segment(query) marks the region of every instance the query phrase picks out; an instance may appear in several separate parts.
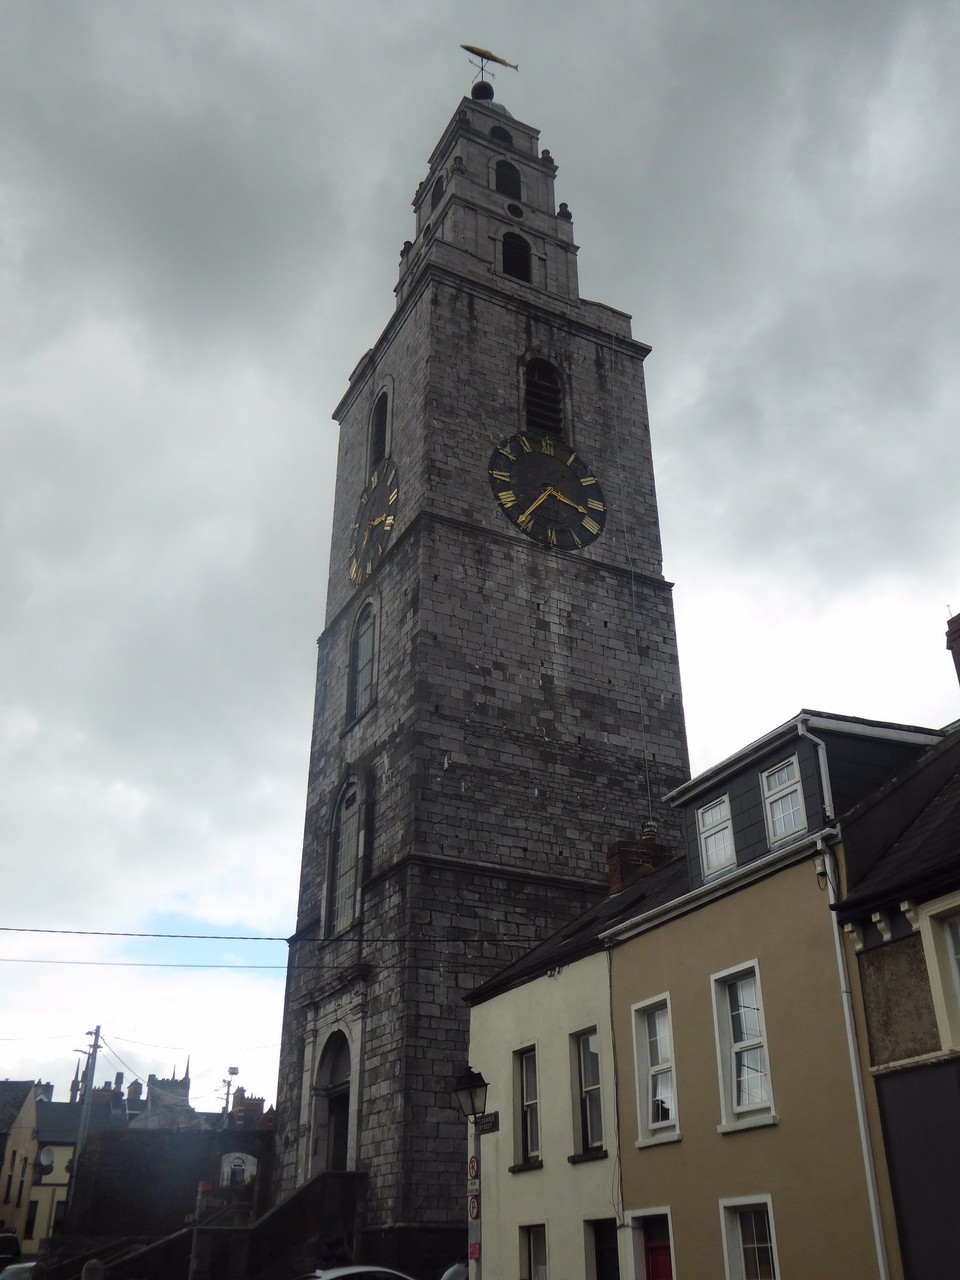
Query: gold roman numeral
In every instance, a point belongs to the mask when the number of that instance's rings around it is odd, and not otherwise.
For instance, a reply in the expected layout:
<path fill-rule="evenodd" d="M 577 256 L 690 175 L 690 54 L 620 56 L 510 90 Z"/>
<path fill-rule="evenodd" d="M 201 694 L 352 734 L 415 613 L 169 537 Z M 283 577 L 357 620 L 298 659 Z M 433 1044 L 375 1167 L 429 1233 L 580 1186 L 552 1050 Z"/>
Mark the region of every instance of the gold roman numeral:
<path fill-rule="evenodd" d="M 506 508 L 516 505 L 517 499 L 513 491 L 509 489 L 498 491 L 497 496 L 502 505 Z"/>
<path fill-rule="evenodd" d="M 582 527 L 595 536 L 601 532 L 601 525 L 591 517 L 587 516 L 582 521 Z"/>
<path fill-rule="evenodd" d="M 383 527 L 385 531 L 390 531 L 395 523 L 395 517 L 392 515 L 390 515 L 385 518 Z"/>
<path fill-rule="evenodd" d="M 504 481 L 510 481 L 511 477 L 510 472 L 493 469 L 489 472 L 493 479 Z"/>
<path fill-rule="evenodd" d="M 498 445 L 496 451 L 512 461 L 516 460 L 516 455 L 507 448 L 503 446 Z"/>
<path fill-rule="evenodd" d="M 597 485 L 597 479 L 591 475 L 588 475 L 580 479 L 580 483 L 584 486 Z"/>
<path fill-rule="evenodd" d="M 533 452 L 532 445 L 526 436 L 521 436 L 519 441 L 524 452 L 529 453 Z"/>
<path fill-rule="evenodd" d="M 556 530 L 552 527 L 547 528 L 547 542 L 549 546 L 556 547 L 557 541 Z"/>
<path fill-rule="evenodd" d="M 605 505 L 602 501 L 590 498 L 587 498 L 587 506 L 594 510 L 601 511 L 605 511 Z"/>
<path fill-rule="evenodd" d="M 544 436 L 541 440 L 541 453 L 550 456 L 555 456 L 555 449 L 552 441 Z"/>
<path fill-rule="evenodd" d="M 398 495 L 398 488 L 396 488 L 390 493 L 388 501 L 388 505 L 392 505 L 397 499 Z"/>

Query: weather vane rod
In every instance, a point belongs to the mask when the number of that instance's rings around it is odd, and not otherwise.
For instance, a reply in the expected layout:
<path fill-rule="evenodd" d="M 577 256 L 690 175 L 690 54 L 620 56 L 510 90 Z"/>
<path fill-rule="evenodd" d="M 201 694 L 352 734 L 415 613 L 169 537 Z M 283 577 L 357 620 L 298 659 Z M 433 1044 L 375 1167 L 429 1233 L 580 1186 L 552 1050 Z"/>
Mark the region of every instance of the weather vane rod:
<path fill-rule="evenodd" d="M 461 48 L 479 59 L 479 64 L 471 59 L 471 65 L 479 66 L 479 78 L 483 80 L 486 70 L 486 63 L 491 62 L 519 71 L 519 65 L 511 63 L 488 50 L 468 44 L 461 44 Z"/>

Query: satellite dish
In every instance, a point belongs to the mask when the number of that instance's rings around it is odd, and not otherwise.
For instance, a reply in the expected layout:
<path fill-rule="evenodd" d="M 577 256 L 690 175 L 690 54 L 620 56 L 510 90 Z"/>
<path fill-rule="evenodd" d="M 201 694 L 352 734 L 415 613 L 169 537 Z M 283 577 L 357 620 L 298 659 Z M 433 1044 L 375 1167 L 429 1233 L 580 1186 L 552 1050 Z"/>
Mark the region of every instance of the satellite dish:
<path fill-rule="evenodd" d="M 55 1154 L 54 1150 L 51 1146 L 47 1145 L 40 1149 L 38 1153 L 37 1160 L 38 1165 L 42 1174 L 47 1174 L 51 1172 L 54 1166 L 55 1158 Z"/>

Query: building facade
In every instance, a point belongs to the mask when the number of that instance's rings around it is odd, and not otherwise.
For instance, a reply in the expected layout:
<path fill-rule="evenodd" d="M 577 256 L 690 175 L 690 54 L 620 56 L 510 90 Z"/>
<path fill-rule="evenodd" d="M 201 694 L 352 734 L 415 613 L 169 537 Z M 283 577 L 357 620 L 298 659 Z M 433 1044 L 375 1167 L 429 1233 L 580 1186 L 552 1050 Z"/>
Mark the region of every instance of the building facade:
<path fill-rule="evenodd" d="M 870 1136 L 878 1121 L 876 1104 L 860 1087 L 855 1009 L 858 975 L 846 965 L 833 910 L 837 877 L 829 853 L 843 811 L 940 742 L 939 731 L 806 710 L 680 788 L 671 796 L 683 818 L 690 892 L 607 933 L 617 1065 L 626 1274 L 644 1280 L 677 1275 L 723 1275 L 729 1280 L 802 1274 L 884 1280 L 900 1275 L 898 1255 L 886 1248 L 892 1201 L 885 1166 L 871 1155 Z"/>
<path fill-rule="evenodd" d="M 604 851 L 613 834 L 676 824 L 662 796 L 688 773 L 670 585 L 663 579 L 643 373 L 648 348 L 631 337 L 629 316 L 579 297 L 571 216 L 553 195 L 556 166 L 534 129 L 509 116 L 482 82 L 459 106 L 435 149 L 415 199 L 416 236 L 403 247 L 395 315 L 355 369 L 335 414 L 340 432 L 326 621 L 320 641 L 297 930 L 291 941 L 278 1096 L 279 1192 L 284 1196 L 325 1170 L 352 1169 L 367 1174 L 366 1210 L 358 1245 L 364 1257 L 425 1265 L 461 1247 L 463 1234 L 462 1128 L 451 1086 L 467 1057 L 466 992 L 604 893 Z"/>
<path fill-rule="evenodd" d="M 944 1280 L 955 1275 L 960 1232 L 956 1207 L 960 1198 L 960 1183 L 955 1156 L 960 1136 L 960 726 L 955 725 L 940 744 L 849 815 L 836 848 L 845 889 L 837 911 L 844 928 L 849 967 L 857 975 L 860 1065 L 865 1094 L 879 1110 L 879 1123 L 870 1131 L 875 1160 L 888 1167 L 896 1214 L 885 1222 L 889 1251 L 902 1257 L 905 1280 Z"/>
<path fill-rule="evenodd" d="M 684 838 L 671 849 L 617 841 L 610 850 L 610 896 L 471 994 L 471 1065 L 489 1081 L 488 1115 L 480 1140 L 480 1272 L 529 1280 L 672 1280 L 676 1276 L 722 1276 L 729 1280 L 773 1280 L 799 1274 L 900 1280 L 903 1274 L 894 1233 L 894 1199 L 880 1138 L 882 1109 L 861 1078 L 860 974 L 844 954 L 835 913 L 838 886 L 835 850 L 846 810 L 893 776 L 909 775 L 944 750 L 941 731 L 805 711 L 672 792 Z M 936 1202 L 943 1207 L 956 1182 L 947 1178 Z"/>

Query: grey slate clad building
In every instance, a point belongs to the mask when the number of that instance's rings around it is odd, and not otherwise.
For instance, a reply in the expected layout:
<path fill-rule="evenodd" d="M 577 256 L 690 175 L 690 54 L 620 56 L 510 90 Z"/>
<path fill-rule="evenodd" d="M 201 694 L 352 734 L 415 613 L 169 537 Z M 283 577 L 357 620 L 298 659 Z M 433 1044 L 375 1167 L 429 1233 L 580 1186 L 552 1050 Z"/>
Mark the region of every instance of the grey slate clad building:
<path fill-rule="evenodd" d="M 606 846 L 654 820 L 660 841 L 677 846 L 676 818 L 661 797 L 689 776 L 670 586 L 663 574 L 642 365 L 650 349 L 632 338 L 628 315 L 579 297 L 572 216 L 554 197 L 555 164 L 533 128 L 511 117 L 481 82 L 448 123 L 415 197 L 416 235 L 403 249 L 395 315 L 356 367 L 336 412 L 340 437 L 326 620 L 319 651 L 297 931 L 291 941 L 278 1103 L 279 1193 L 284 1196 L 325 1170 L 356 1169 L 368 1179 L 358 1252 L 424 1272 L 463 1247 L 464 1128 L 451 1090 L 467 1061 L 467 992 L 605 894 Z"/>
<path fill-rule="evenodd" d="M 842 826 L 847 891 L 838 905 L 838 917 L 855 942 L 863 994 L 870 1086 L 876 1090 L 883 1128 L 883 1143 L 892 1185 L 904 1274 L 907 1280 L 953 1280 L 960 1243 L 960 1175 L 955 1157 L 960 1139 L 960 726 L 957 722 L 938 745 L 847 815 Z"/>

